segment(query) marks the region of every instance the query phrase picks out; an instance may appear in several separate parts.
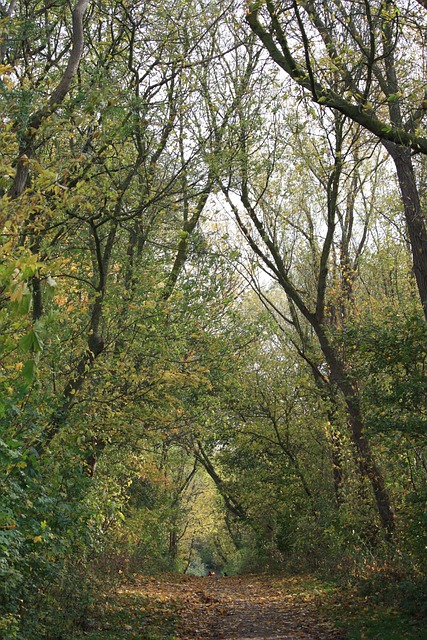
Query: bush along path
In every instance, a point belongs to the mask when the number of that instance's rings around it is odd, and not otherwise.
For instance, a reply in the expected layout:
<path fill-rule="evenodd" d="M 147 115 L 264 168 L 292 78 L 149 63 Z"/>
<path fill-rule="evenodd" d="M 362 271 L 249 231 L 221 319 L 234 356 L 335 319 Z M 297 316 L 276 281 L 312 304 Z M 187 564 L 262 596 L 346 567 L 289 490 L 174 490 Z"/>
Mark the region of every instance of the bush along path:
<path fill-rule="evenodd" d="M 91 617 L 86 620 L 86 629 L 82 637 L 92 640 L 128 639 L 139 640 L 263 640 L 340 640 L 346 637 L 335 625 L 322 617 L 319 612 L 324 594 L 313 581 L 306 581 L 300 578 L 273 578 L 265 576 L 213 577 L 174 576 L 164 578 L 136 578 L 118 591 L 114 596 L 106 596 L 102 604 L 98 604 Z"/>

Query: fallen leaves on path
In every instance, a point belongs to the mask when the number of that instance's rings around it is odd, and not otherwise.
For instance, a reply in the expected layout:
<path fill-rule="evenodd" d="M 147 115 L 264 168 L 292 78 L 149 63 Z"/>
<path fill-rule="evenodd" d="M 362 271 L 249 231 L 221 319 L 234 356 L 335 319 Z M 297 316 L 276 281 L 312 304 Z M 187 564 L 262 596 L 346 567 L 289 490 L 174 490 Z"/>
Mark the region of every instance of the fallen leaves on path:
<path fill-rule="evenodd" d="M 335 629 L 326 622 L 319 620 L 314 597 L 303 593 L 300 588 L 296 589 L 297 581 L 287 580 L 277 580 L 267 577 L 243 577 L 223 578 L 204 581 L 205 602 L 209 598 L 211 603 L 201 616 L 194 616 L 194 600 L 192 605 L 193 613 L 186 610 L 180 613 L 183 626 L 182 640 L 191 640 L 197 637 L 209 639 L 245 640 L 251 638 L 278 640 L 331 640 L 340 636 Z M 195 629 L 194 620 L 197 622 L 199 629 Z"/>
<path fill-rule="evenodd" d="M 132 584 L 120 590 L 121 598 L 126 595 L 129 601 L 134 601 L 134 607 L 144 610 L 145 636 L 142 629 L 133 628 L 133 634 L 128 637 L 144 640 L 149 637 L 172 638 L 179 640 L 337 640 L 343 637 L 333 624 L 319 618 L 317 601 L 320 596 L 312 587 L 304 592 L 304 582 L 296 578 L 276 579 L 265 576 L 227 577 L 222 578 L 210 577 L 204 578 L 172 575 L 165 578 L 139 578 Z M 161 636 L 161 618 L 166 622 Z M 174 618 L 174 635 L 169 631 Z"/>

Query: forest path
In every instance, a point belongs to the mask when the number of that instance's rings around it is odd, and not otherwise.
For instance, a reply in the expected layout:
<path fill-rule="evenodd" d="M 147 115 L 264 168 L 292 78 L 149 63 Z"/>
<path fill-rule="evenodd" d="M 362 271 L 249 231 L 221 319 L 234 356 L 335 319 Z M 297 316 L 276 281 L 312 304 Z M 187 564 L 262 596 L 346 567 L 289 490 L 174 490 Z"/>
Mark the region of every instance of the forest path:
<path fill-rule="evenodd" d="M 167 579 L 149 579 L 140 587 L 150 599 L 165 601 L 169 599 L 176 603 L 178 618 L 178 640 L 337 640 L 345 637 L 331 623 L 322 619 L 318 612 L 318 595 L 311 589 L 304 591 L 301 587 L 301 579 L 268 577 L 264 576 L 210 577 L 171 576 Z"/>

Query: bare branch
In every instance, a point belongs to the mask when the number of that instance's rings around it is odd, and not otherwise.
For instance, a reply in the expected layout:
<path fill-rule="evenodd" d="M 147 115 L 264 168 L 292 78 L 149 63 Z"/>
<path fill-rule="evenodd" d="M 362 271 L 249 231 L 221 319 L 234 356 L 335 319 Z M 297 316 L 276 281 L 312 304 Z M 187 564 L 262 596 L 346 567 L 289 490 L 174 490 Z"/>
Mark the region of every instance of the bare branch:
<path fill-rule="evenodd" d="M 8 196 L 13 199 L 18 197 L 22 194 L 26 187 L 28 179 L 30 165 L 29 161 L 34 153 L 36 135 L 42 124 L 56 109 L 58 105 L 62 102 L 70 89 L 72 81 L 76 74 L 79 65 L 83 50 L 84 43 L 83 34 L 83 20 L 89 1 L 90 0 L 77 0 L 72 15 L 73 30 L 72 35 L 72 47 L 67 66 L 60 81 L 51 94 L 46 104 L 41 108 L 32 114 L 28 121 L 28 125 L 20 146 L 19 155 L 15 177 Z"/>

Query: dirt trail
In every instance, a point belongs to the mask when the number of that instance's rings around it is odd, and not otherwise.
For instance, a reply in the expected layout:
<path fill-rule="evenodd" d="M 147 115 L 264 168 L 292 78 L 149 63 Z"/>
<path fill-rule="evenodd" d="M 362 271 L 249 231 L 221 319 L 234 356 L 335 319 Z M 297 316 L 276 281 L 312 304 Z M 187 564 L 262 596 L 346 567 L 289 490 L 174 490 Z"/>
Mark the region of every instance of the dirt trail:
<path fill-rule="evenodd" d="M 198 578 L 190 577 L 167 581 L 152 581 L 146 585 L 146 593 L 158 598 L 160 589 L 164 598 L 165 592 L 177 602 L 180 619 L 180 627 L 179 640 L 340 640 L 345 637 L 330 623 L 319 617 L 316 596 L 305 594 L 297 587 L 298 581 L 254 576 L 248 577 Z"/>

